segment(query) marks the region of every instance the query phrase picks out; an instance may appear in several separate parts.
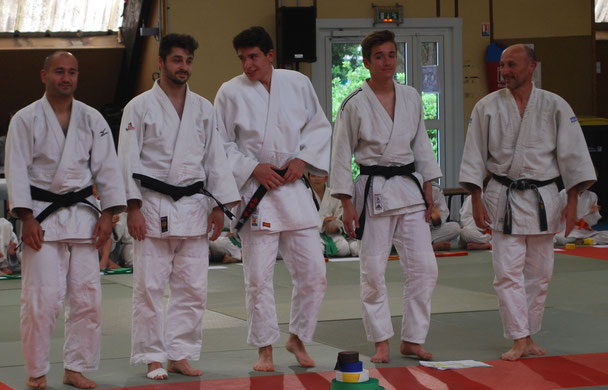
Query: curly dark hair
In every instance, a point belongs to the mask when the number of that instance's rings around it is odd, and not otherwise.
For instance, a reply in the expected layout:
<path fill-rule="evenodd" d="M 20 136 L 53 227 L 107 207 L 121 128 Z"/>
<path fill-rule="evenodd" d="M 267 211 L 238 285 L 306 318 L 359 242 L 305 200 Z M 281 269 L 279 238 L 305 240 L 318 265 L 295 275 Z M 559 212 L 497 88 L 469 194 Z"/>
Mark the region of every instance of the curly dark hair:
<path fill-rule="evenodd" d="M 159 56 L 165 61 L 167 57 L 171 52 L 173 47 L 178 47 L 184 49 L 190 53 L 190 54 L 194 54 L 194 52 L 198 47 L 198 43 L 192 36 L 184 34 L 177 34 L 173 33 L 165 36 L 161 39 L 159 47 Z"/>

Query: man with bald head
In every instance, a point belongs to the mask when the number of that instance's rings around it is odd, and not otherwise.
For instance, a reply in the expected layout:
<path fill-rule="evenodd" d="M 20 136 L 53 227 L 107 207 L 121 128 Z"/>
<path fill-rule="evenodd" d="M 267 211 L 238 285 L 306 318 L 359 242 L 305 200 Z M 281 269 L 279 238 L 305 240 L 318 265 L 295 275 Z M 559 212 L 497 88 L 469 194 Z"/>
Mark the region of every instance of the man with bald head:
<path fill-rule="evenodd" d="M 493 264 L 495 275 L 494 286 L 498 296 L 505 337 L 514 340 L 512 348 L 501 355 L 502 359 L 512 361 L 530 355 L 542 355 L 547 352 L 535 343 L 531 336 L 540 330 L 545 300 L 553 269 L 553 237 L 565 219 L 565 236 L 571 232 L 576 222 L 577 196 L 595 182 L 596 176 L 581 128 L 573 111 L 565 100 L 553 93 L 536 88 L 532 82 L 532 75 L 536 66 L 536 55 L 530 47 L 519 44 L 508 47 L 501 55 L 500 70 L 507 87 L 492 93 L 481 99 L 474 108 L 470 119 L 460 172 L 460 184 L 471 192 L 473 216 L 477 226 L 482 229 L 492 228 Z M 567 206 L 562 210 L 559 195 L 558 183 L 560 175 L 568 195 Z M 487 169 L 493 175 L 482 196 L 482 188 Z"/>
<path fill-rule="evenodd" d="M 26 385 L 32 388 L 46 388 L 46 375 L 50 369 L 49 355 L 51 335 L 65 299 L 64 384 L 87 389 L 96 387 L 95 382 L 83 376 L 83 372 L 96 370 L 98 366 L 101 336 L 101 291 L 97 250 L 108 240 L 112 227 L 112 216 L 122 211 L 126 205 L 125 192 L 109 126 L 98 111 L 73 98 L 78 78 L 78 62 L 70 52 L 58 51 L 46 58 L 40 77 L 45 86 L 45 96 L 16 113 L 9 126 L 5 165 L 11 213 L 21 219 L 23 244 L 22 261 L 21 334 L 27 374 Z M 97 187 L 100 203 L 93 195 L 92 184 Z"/>

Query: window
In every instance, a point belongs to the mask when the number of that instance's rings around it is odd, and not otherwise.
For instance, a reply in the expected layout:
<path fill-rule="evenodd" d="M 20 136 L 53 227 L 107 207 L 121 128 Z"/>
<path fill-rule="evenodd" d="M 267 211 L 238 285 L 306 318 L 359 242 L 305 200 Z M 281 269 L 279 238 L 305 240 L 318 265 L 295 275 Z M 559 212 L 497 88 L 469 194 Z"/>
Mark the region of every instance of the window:
<path fill-rule="evenodd" d="M 117 31 L 122 23 L 122 16 L 124 4 L 124 0 L 3 0 L 0 9 L 0 33 L 12 33 L 16 32 L 23 33 L 50 32 L 98 32 Z"/>
<path fill-rule="evenodd" d="M 388 28 L 394 32 L 398 51 L 398 58 L 395 79 L 401 83 L 411 85 L 420 92 L 423 103 L 425 124 L 433 149 L 444 174 L 441 184 L 445 187 L 458 187 L 458 173 L 464 141 L 464 126 L 462 100 L 462 72 L 461 21 L 457 19 L 406 19 L 402 27 L 372 26 L 372 21 L 365 19 L 318 19 L 317 24 L 317 53 L 318 61 L 312 65 L 312 79 L 321 104 L 330 120 L 334 120 L 341 103 L 348 94 L 360 86 L 370 74 L 363 65 L 360 43 L 364 36 L 374 31 Z M 357 167 L 353 164 L 353 174 L 358 173 Z"/>

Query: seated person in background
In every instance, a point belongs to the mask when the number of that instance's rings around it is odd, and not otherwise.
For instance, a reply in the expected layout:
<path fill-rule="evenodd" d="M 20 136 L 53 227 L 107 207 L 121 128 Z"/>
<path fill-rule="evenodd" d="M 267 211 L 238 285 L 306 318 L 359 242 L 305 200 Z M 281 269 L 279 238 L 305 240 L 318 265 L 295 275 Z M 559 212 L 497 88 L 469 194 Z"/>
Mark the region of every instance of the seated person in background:
<path fill-rule="evenodd" d="M 128 231 L 127 224 L 127 213 L 121 213 L 118 218 L 113 227 L 113 232 L 111 236 L 112 242 L 112 250 L 110 254 L 110 259 L 122 267 L 127 268 L 133 268 L 134 241 Z"/>
<path fill-rule="evenodd" d="M 16 251 L 18 241 L 17 237 L 13 231 L 13 226 L 6 218 L 0 218 L 0 275 L 10 275 L 16 272 L 20 271 L 20 252 Z"/>
<path fill-rule="evenodd" d="M 113 225 L 111 237 L 99 251 L 100 259 L 100 270 L 109 269 L 116 269 L 121 267 L 128 268 L 133 268 L 133 238 L 130 236 L 126 227 L 126 213 L 121 213 L 121 214 L 113 216 L 112 223 Z"/>
<path fill-rule="evenodd" d="M 344 234 L 342 219 L 342 206 L 341 201 L 336 198 L 331 197 L 330 190 L 327 186 L 328 176 L 319 176 L 308 173 L 308 177 L 312 188 L 312 192 L 318 206 L 318 211 L 321 218 L 321 222 L 318 227 L 320 233 L 325 255 L 327 257 L 358 256 L 358 244 L 357 240 L 347 239 Z"/>
<path fill-rule="evenodd" d="M 593 239 L 593 244 L 598 245 L 604 245 L 608 244 L 608 231 L 596 231 L 590 227 L 594 225 L 602 218 L 599 212 L 600 206 L 597 204 L 598 196 L 593 192 L 587 190 L 579 194 L 577 206 L 577 222 L 574 228 L 567 237 L 564 236 L 565 224 L 554 237 L 554 243 L 560 246 L 564 246 L 569 243 L 583 244 L 584 239 L 589 238 Z M 567 204 L 567 194 L 565 190 L 561 190 L 559 195 L 564 206 Z"/>
<path fill-rule="evenodd" d="M 460 234 L 460 241 L 465 244 L 467 250 L 487 250 L 491 249 L 491 229 L 484 229 L 477 227 L 477 226 L 473 217 L 471 196 L 469 194 L 466 198 L 460 210 L 460 216 L 462 227 Z"/>
<path fill-rule="evenodd" d="M 242 261 L 241 243 L 235 235 L 229 231 L 230 229 L 230 220 L 224 215 L 224 227 L 220 236 L 214 241 L 209 241 L 209 248 L 210 254 L 209 258 L 210 262 L 220 262 L 224 264 L 238 263 Z"/>
<path fill-rule="evenodd" d="M 436 251 L 447 250 L 451 249 L 451 240 L 459 236 L 460 232 L 460 225 L 456 222 L 446 222 L 450 213 L 443 192 L 437 183 L 433 182 L 432 187 L 433 205 L 431 213 L 431 219 L 429 223 L 433 250 Z"/>

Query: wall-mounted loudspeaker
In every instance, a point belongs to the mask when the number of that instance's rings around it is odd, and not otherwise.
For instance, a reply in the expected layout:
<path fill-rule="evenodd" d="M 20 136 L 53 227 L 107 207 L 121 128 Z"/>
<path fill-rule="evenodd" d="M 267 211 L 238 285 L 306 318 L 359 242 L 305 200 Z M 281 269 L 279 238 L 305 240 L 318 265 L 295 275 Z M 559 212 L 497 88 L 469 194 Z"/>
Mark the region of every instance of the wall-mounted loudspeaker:
<path fill-rule="evenodd" d="M 282 64 L 296 62 L 316 62 L 316 7 L 279 7 L 277 10 L 277 50 L 278 62 Z"/>

